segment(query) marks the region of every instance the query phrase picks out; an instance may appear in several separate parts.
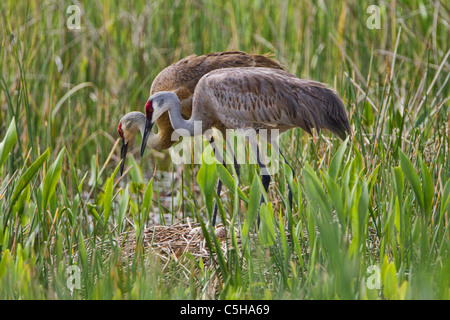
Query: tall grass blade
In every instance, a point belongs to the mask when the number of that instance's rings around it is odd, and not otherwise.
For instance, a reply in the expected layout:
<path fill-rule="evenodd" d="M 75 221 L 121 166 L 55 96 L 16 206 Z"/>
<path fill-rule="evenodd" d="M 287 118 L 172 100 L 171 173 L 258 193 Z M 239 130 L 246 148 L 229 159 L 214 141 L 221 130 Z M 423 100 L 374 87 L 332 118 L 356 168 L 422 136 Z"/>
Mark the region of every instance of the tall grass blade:
<path fill-rule="evenodd" d="M 113 190 L 114 180 L 117 173 L 120 167 L 120 165 L 118 165 L 111 176 L 108 179 L 106 183 L 104 200 L 103 201 L 103 210 L 104 224 L 106 225 L 109 219 L 111 211 L 111 209 L 113 201 Z"/>

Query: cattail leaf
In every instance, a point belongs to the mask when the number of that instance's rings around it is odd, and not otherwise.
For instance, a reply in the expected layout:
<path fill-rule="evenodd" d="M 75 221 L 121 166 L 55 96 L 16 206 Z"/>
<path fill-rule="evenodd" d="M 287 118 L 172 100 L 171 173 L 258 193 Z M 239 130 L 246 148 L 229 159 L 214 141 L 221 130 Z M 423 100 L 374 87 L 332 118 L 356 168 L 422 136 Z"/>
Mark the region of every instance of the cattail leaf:
<path fill-rule="evenodd" d="M 332 179 L 335 180 L 339 172 L 342 162 L 344 153 L 346 149 L 348 142 L 348 136 L 347 138 L 342 144 L 339 148 L 337 152 L 333 157 L 330 163 L 328 172 Z"/>
<path fill-rule="evenodd" d="M 401 150 L 400 152 L 400 164 L 402 169 L 405 176 L 412 186 L 414 192 L 416 196 L 416 198 L 422 211 L 424 211 L 424 198 L 421 186 L 419 177 L 415 171 L 413 166 L 411 162 L 407 157 Z"/>
<path fill-rule="evenodd" d="M 248 205 L 248 219 L 250 223 L 250 228 L 251 226 L 255 220 L 258 212 L 259 206 L 260 190 L 258 181 L 259 177 L 258 176 L 254 176 L 250 191 L 250 197 Z"/>
<path fill-rule="evenodd" d="M 432 178 L 429 170 L 421 158 L 421 169 L 422 181 L 422 185 L 424 200 L 423 204 L 424 206 L 424 213 L 426 217 L 430 217 L 432 209 L 434 193 L 434 186 Z"/>
<path fill-rule="evenodd" d="M 49 156 L 49 149 L 47 149 L 21 176 L 18 182 L 11 198 L 10 204 L 12 207 L 15 203 L 15 202 L 21 193 L 41 167 L 47 159 Z"/>
<path fill-rule="evenodd" d="M 18 214 L 18 216 L 22 216 L 23 213 L 26 205 L 29 203 L 30 197 L 30 185 L 27 185 L 27 186 L 23 192 L 21 194 L 13 207 L 12 212 L 12 214 Z"/>
<path fill-rule="evenodd" d="M 222 164 L 217 164 L 219 165 L 216 165 L 218 177 L 229 190 L 234 193 L 236 183 L 234 178 Z M 248 198 L 246 196 L 241 190 L 238 186 L 237 189 L 238 195 L 243 201 L 248 202 Z"/>
<path fill-rule="evenodd" d="M 51 166 L 46 175 L 43 182 L 42 195 L 42 210 L 44 211 L 46 208 L 49 200 L 52 195 L 55 191 L 56 186 L 60 176 L 62 168 L 62 162 L 65 151 L 64 147 L 59 153 L 56 160 Z"/>
<path fill-rule="evenodd" d="M 8 266 L 11 259 L 10 258 L 11 255 L 9 249 L 6 249 L 3 253 L 0 262 L 0 279 L 6 274 L 7 266 Z"/>
<path fill-rule="evenodd" d="M 305 168 L 304 174 L 305 184 L 305 190 L 308 196 L 312 199 L 314 203 L 318 204 L 324 214 L 331 218 L 331 206 L 327 196 L 326 195 L 322 185 L 319 179 L 309 164 L 307 164 Z"/>
<path fill-rule="evenodd" d="M 450 180 L 448 180 L 444 187 L 443 194 L 441 202 L 441 206 L 440 219 L 442 219 L 443 218 L 446 211 L 449 211 L 450 213 Z"/>
<path fill-rule="evenodd" d="M 142 204 L 141 209 L 142 218 L 147 217 L 150 211 L 151 205 L 152 205 L 153 191 L 153 184 L 154 178 L 152 177 L 145 190 Z"/>
<path fill-rule="evenodd" d="M 203 162 L 197 174 L 197 181 L 200 188 L 203 194 L 208 214 L 212 216 L 213 207 L 213 203 L 215 188 L 217 177 L 216 171 L 216 166 L 215 162 L 208 164 L 202 159 Z"/>
<path fill-rule="evenodd" d="M 121 230 L 122 226 L 123 220 L 125 216 L 126 211 L 128 207 L 129 197 L 129 190 L 128 192 L 129 185 L 127 185 L 125 189 L 123 191 L 119 206 L 119 214 L 117 223 L 118 225 L 118 229 Z"/>
<path fill-rule="evenodd" d="M 136 184 L 143 187 L 145 185 L 144 178 L 142 172 L 142 171 L 139 165 L 136 161 L 134 157 L 134 156 L 131 155 L 128 159 L 131 164 L 130 165 L 131 169 L 130 169 L 129 173 L 131 180 L 132 181 Z"/>
<path fill-rule="evenodd" d="M 384 270 L 382 271 L 383 293 L 384 297 L 390 299 L 394 299 L 396 296 L 398 284 L 398 280 L 396 274 L 395 264 L 393 262 L 389 262 L 389 263 L 383 265 Z"/>
<path fill-rule="evenodd" d="M 120 163 L 116 168 L 113 173 L 108 179 L 106 183 L 105 191 L 105 195 L 103 201 L 103 210 L 104 220 L 105 224 L 106 224 L 109 218 L 111 210 L 113 199 L 113 193 L 114 179 L 120 167 Z"/>
<path fill-rule="evenodd" d="M 341 189 L 337 183 L 329 174 L 325 172 L 322 175 L 325 186 L 332 201 L 332 203 L 338 214 L 338 216 L 341 222 L 344 226 L 345 220 L 345 216 L 344 205 L 345 198 L 342 194 L 342 190 Z"/>
<path fill-rule="evenodd" d="M 367 181 L 368 181 L 368 191 L 370 195 L 372 192 L 373 186 L 374 186 L 377 179 L 377 174 L 380 167 L 380 164 L 378 164 L 370 175 Z"/>
<path fill-rule="evenodd" d="M 275 222 L 272 205 L 269 201 L 269 204 L 262 203 L 260 209 L 260 219 L 261 217 L 260 226 L 259 233 L 258 233 L 261 244 L 265 246 L 273 246 L 275 239 Z"/>
<path fill-rule="evenodd" d="M 397 196 L 401 201 L 404 187 L 404 175 L 402 171 L 402 168 L 398 166 L 399 167 L 396 167 L 392 168 L 392 176 L 395 178 L 393 179 L 395 187 L 397 194 Z"/>
<path fill-rule="evenodd" d="M 15 119 L 13 118 L 9 126 L 4 138 L 2 142 L 0 142 L 0 168 L 1 168 L 8 157 L 15 144 L 17 140 L 17 135 L 16 128 Z"/>

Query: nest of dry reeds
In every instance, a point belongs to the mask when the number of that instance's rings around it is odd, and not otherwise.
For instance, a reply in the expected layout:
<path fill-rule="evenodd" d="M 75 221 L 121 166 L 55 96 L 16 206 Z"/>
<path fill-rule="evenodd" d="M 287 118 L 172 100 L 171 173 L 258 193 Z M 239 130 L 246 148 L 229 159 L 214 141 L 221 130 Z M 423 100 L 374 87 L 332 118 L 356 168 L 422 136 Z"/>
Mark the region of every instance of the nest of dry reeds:
<path fill-rule="evenodd" d="M 138 250 L 143 250 L 145 253 L 150 252 L 159 256 L 162 260 L 167 262 L 171 259 L 179 260 L 184 258 L 188 252 L 198 260 L 202 259 L 205 265 L 211 262 L 211 258 L 215 259 L 216 253 L 212 250 L 208 246 L 199 223 L 177 223 L 169 226 L 157 225 L 144 229 L 142 233 L 141 239 L 138 239 L 134 231 L 123 233 L 117 241 L 117 245 L 121 247 L 123 256 L 128 259 L 132 259 Z M 238 248 L 234 248 L 229 235 L 222 224 L 218 224 L 213 232 L 220 241 L 222 251 L 225 257 L 227 250 L 234 249 L 238 250 L 241 256 L 241 245 L 240 236 L 236 227 L 235 229 Z"/>

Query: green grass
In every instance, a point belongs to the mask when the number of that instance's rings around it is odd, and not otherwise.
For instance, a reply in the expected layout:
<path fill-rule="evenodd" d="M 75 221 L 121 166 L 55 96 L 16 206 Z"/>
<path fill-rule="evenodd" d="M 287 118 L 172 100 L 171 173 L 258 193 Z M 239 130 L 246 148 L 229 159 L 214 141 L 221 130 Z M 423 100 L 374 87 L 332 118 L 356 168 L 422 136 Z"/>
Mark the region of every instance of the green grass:
<path fill-rule="evenodd" d="M 0 298 L 5 299 L 335 299 L 450 299 L 450 254 L 449 213 L 450 209 L 449 68 L 449 8 L 445 1 L 414 0 L 380 4 L 381 29 L 367 29 L 369 2 L 340 1 L 312 3 L 308 1 L 154 1 L 148 2 L 82 1 L 81 31 L 66 28 L 67 4 L 63 1 L 5 1 L 0 3 Z M 268 195 L 268 204 L 261 207 L 261 226 L 255 234 L 255 222 L 262 186 L 256 166 L 243 164 L 240 187 L 245 201 L 238 202 L 234 173 L 214 164 L 173 166 L 168 152 L 147 152 L 143 160 L 127 160 L 128 175 L 122 179 L 116 175 L 120 157 L 116 128 L 120 117 L 131 110 L 142 110 L 154 77 L 166 66 L 189 54 L 240 49 L 252 53 L 272 52 L 291 74 L 320 81 L 336 89 L 344 101 L 354 133 L 352 141 L 342 142 L 326 132 L 310 137 L 299 129 L 283 134 L 280 145 L 297 174 L 293 178 L 287 166 L 274 176 Z M 112 241 L 125 231 L 139 231 L 157 221 L 168 223 L 173 216 L 207 222 L 215 199 L 220 202 L 220 214 L 239 226 L 242 245 L 242 257 L 232 248 L 222 255 L 218 250 L 217 262 L 210 267 L 194 261 L 162 263 L 155 255 L 138 253 L 126 267 L 120 262 L 121 248 Z M 69 291 L 67 267 L 73 265 L 81 267 L 81 288 Z M 227 197 L 216 197 L 212 181 L 217 176 L 227 179 Z M 207 225 L 201 224 L 209 246 L 215 249 L 220 244 Z M 366 285 L 374 282 L 372 268 L 380 271 L 380 289 Z M 295 192 L 293 209 L 288 208 L 288 182 Z M 140 140 L 129 150 L 137 157 Z M 230 227 L 229 238 L 237 241 Z M 151 179 L 155 166 L 158 174 Z M 174 197 L 164 199 L 168 192 Z"/>

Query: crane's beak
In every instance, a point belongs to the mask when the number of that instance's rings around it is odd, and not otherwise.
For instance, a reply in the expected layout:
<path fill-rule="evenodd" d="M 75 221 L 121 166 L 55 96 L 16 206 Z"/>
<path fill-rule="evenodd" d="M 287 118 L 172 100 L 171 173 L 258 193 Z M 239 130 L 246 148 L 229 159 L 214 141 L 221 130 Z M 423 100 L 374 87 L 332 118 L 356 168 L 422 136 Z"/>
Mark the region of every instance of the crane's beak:
<path fill-rule="evenodd" d="M 128 147 L 128 143 L 125 143 L 125 139 L 122 139 L 121 156 L 120 174 L 121 176 L 123 175 L 125 160 L 126 160 L 126 156 Z"/>
<path fill-rule="evenodd" d="M 149 119 L 147 117 L 146 121 L 144 133 L 141 146 L 141 151 L 140 153 L 141 157 L 143 156 L 147 142 L 149 136 L 152 129 L 154 123 Z"/>

